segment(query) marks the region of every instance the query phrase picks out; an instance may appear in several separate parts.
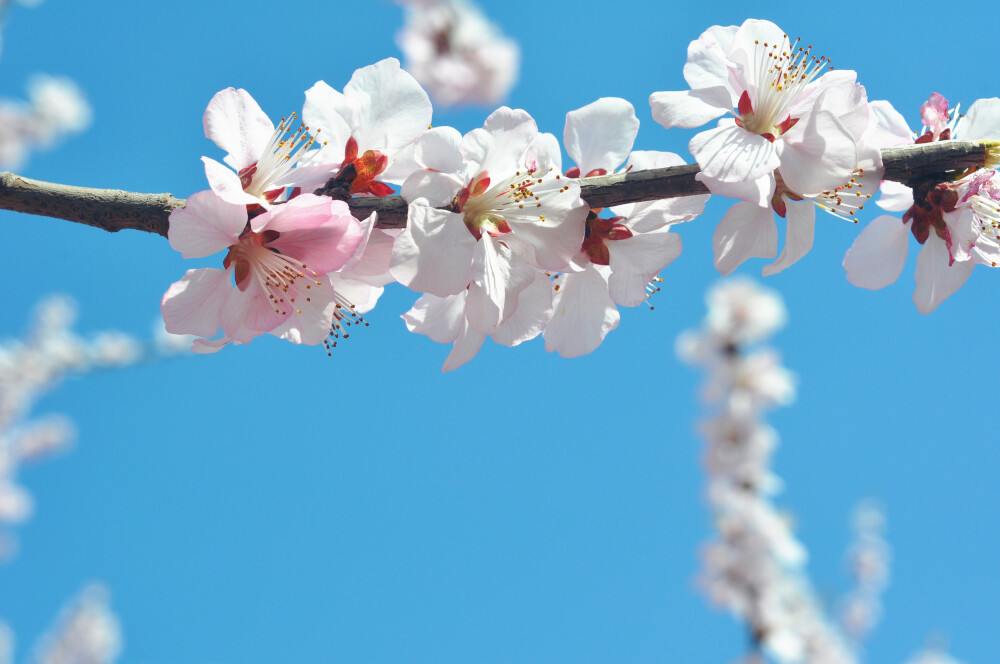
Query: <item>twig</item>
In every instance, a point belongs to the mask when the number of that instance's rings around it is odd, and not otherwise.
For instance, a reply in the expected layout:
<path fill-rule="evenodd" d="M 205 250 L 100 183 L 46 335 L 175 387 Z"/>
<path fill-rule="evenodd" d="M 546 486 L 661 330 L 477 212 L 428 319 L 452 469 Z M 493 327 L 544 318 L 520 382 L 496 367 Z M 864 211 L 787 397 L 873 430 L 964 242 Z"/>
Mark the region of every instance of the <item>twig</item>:
<path fill-rule="evenodd" d="M 27 179 L 8 172 L 0 172 L 0 208 L 87 224 L 111 232 L 127 229 L 134 229 L 167 236 L 169 212 L 184 205 L 186 201 L 167 194 L 143 194 L 110 189 L 95 189 L 57 184 Z M 695 178 L 699 170 L 696 164 L 580 179 L 581 196 L 594 208 L 708 193 L 707 187 Z M 884 149 L 882 155 L 885 168 L 884 179 L 908 183 L 935 177 L 948 180 L 948 175 L 982 167 L 988 162 L 990 149 L 998 149 L 988 141 L 951 141 Z M 378 211 L 378 228 L 405 228 L 407 204 L 400 196 L 382 197 L 354 198 L 349 201 L 352 212 L 357 218 L 364 218 Z"/>

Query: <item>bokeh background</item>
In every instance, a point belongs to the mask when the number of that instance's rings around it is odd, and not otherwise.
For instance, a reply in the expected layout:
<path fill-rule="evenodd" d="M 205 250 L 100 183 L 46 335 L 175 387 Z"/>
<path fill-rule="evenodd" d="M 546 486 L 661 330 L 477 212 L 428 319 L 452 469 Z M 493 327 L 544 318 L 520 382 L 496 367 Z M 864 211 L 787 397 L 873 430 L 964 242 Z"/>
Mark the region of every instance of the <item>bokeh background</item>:
<path fill-rule="evenodd" d="M 266 338 L 207 357 L 190 357 L 72 380 L 40 403 L 40 412 L 64 411 L 79 425 L 79 443 L 69 454 L 21 474 L 38 503 L 35 518 L 19 531 L 21 554 L 0 570 L 0 615 L 19 636 L 19 661 L 62 603 L 91 578 L 107 583 L 126 635 L 123 662 L 734 661 L 747 645 L 741 625 L 707 605 L 695 585 L 699 548 L 713 530 L 702 500 L 697 373 L 676 360 L 673 340 L 704 317 L 703 293 L 715 280 L 710 236 L 727 203 L 713 200 L 704 216 L 680 228 L 685 252 L 667 271 L 653 310 L 624 310 L 621 326 L 590 356 L 569 361 L 545 352 L 541 338 L 514 349 L 487 344 L 474 362 L 447 376 L 439 371 L 449 348 L 408 332 L 399 317 L 417 297 L 398 285 L 389 289 L 365 328 L 333 353 Z M 981 266 L 962 289 L 928 317 L 912 305 L 914 250 L 899 282 L 879 293 L 856 289 L 845 281 L 840 261 L 860 227 L 822 215 L 813 251 L 792 269 L 765 282 L 785 296 L 791 322 L 776 343 L 801 382 L 798 402 L 771 418 L 783 439 L 775 465 L 787 488 L 782 497 L 811 553 L 809 573 L 831 603 L 848 584 L 844 561 L 851 509 L 865 496 L 881 499 L 895 556 L 884 620 L 867 646 L 868 662 L 901 662 L 931 639 L 968 662 L 993 662 L 999 650 L 1000 456 L 992 410 L 996 396 L 997 275 Z M 207 187 L 199 157 L 222 155 L 202 134 L 201 115 L 212 94 L 227 86 L 245 87 L 273 118 L 301 109 L 305 90 L 320 78 L 340 90 L 356 68 L 399 53 L 394 41 L 403 10 L 388 2 L 160 2 L 48 0 L 34 9 L 15 7 L 3 32 L 0 95 L 18 96 L 32 71 L 68 75 L 79 83 L 95 109 L 92 129 L 31 160 L 21 175 L 64 183 L 186 196 Z M 664 130 L 651 119 L 647 99 L 652 91 L 687 89 L 681 74 L 688 43 L 713 24 L 738 24 L 748 17 L 746 3 L 579 2 L 483 5 L 524 50 L 521 78 L 508 103 L 529 110 L 543 129 L 561 136 L 565 113 L 606 95 L 632 100 L 642 124 L 635 148 L 685 152 L 692 132 Z M 934 90 L 964 104 L 996 94 L 996 2 L 974 0 L 928 12 L 898 1 L 846 7 L 820 3 L 755 7 L 753 17 L 771 19 L 843 68 L 857 70 L 872 99 L 887 98 L 917 126 L 920 105 Z M 68 222 L 0 212 L 0 335 L 19 335 L 36 300 L 63 291 L 80 301 L 82 332 L 112 328 L 148 337 L 162 293 L 190 267 L 161 237 L 128 231 L 114 235 Z M 434 122 L 469 131 L 492 109 L 436 110 Z M 740 271 L 759 276 L 760 260 Z"/>

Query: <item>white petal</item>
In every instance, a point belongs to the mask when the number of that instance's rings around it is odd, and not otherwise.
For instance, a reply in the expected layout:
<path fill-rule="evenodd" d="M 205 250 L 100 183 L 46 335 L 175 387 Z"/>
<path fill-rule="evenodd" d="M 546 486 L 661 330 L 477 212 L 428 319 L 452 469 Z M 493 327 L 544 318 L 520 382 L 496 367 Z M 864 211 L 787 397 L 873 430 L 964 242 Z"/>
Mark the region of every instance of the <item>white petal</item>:
<path fill-rule="evenodd" d="M 602 98 L 577 110 L 567 113 L 563 140 L 567 152 L 580 169 L 581 174 L 585 175 L 595 169 L 603 169 L 610 173 L 627 159 L 639 128 L 639 121 L 636 117 L 633 106 L 626 100 L 618 98 Z"/>
<path fill-rule="evenodd" d="M 443 373 L 454 370 L 471 360 L 479 351 L 486 337 L 482 333 L 470 328 L 468 324 L 463 321 L 463 326 L 442 368 Z"/>
<path fill-rule="evenodd" d="M 161 301 L 161 310 L 167 332 L 174 334 L 191 334 L 203 337 L 213 337 L 220 327 L 220 312 L 229 291 L 233 288 L 229 271 L 215 268 L 205 268 L 187 271 L 184 277 L 170 286 Z"/>
<path fill-rule="evenodd" d="M 516 309 L 490 335 L 495 342 L 507 346 L 514 346 L 536 337 L 541 333 L 551 318 L 553 311 L 552 295 L 553 287 L 550 278 L 541 273 L 536 273 L 536 277 L 528 287 L 518 293 Z"/>
<path fill-rule="evenodd" d="M 465 323 L 465 313 L 466 291 L 459 294 L 443 297 L 427 294 L 421 296 L 409 311 L 402 315 L 409 331 L 427 336 L 434 341 L 440 343 L 452 343 L 457 339 Z"/>
<path fill-rule="evenodd" d="M 238 171 L 257 162 L 274 133 L 274 125 L 247 91 L 242 89 L 228 88 L 216 93 L 210 101 L 203 117 L 203 124 L 206 137 L 213 141 L 218 147 L 228 153 L 224 161 Z"/>
<path fill-rule="evenodd" d="M 1000 98 L 980 99 L 973 103 L 966 114 L 957 124 L 954 138 L 959 138 L 963 140 L 1000 140 Z"/>
<path fill-rule="evenodd" d="M 774 144 L 762 136 L 749 132 L 738 126 L 724 126 L 698 133 L 689 143 L 689 149 L 707 177 L 726 182 L 739 182 L 758 178 L 775 170 L 781 163 Z"/>
<path fill-rule="evenodd" d="M 785 246 L 781 254 L 775 262 L 764 267 L 762 271 L 763 276 L 770 276 L 778 273 L 791 266 L 803 257 L 812 248 L 814 236 L 815 206 L 811 200 L 797 201 L 792 201 L 785 198 L 787 216 Z"/>
<path fill-rule="evenodd" d="M 582 245 L 589 208 L 579 195 L 579 184 L 573 180 L 548 178 L 543 183 L 533 187 L 532 191 L 544 201 L 540 207 L 532 208 L 529 204 L 523 211 L 513 207 L 505 212 L 505 217 L 516 237 L 531 248 L 524 258 L 542 270 L 562 270 L 579 251 Z M 565 186 L 566 191 L 556 193 Z"/>
<path fill-rule="evenodd" d="M 874 290 L 883 288 L 898 279 L 907 258 L 911 223 L 904 224 L 900 219 L 887 215 L 881 215 L 870 222 L 858 236 L 844 257 L 843 262 L 848 282 L 856 286 Z"/>
<path fill-rule="evenodd" d="M 338 165 L 344 161 L 346 144 L 351 136 L 351 129 L 346 118 L 351 113 L 349 105 L 342 94 L 323 81 L 319 81 L 304 93 L 306 98 L 303 108 L 303 122 L 312 129 L 318 142 L 327 144 L 324 150 L 330 153 L 322 159 Z M 319 133 L 315 134 L 315 129 L 321 129 Z"/>
<path fill-rule="evenodd" d="M 685 79 L 692 89 L 705 88 L 722 85 L 728 87 L 730 62 L 728 55 L 733 43 L 733 39 L 738 29 L 737 26 L 712 26 L 700 35 L 698 39 L 690 43 L 687 52 L 687 61 L 684 66 L 683 73 Z"/>
<path fill-rule="evenodd" d="M 513 110 L 507 107 L 501 107 L 492 113 L 486 120 L 483 128 L 492 138 L 492 143 L 480 166 L 481 169 L 493 174 L 509 171 L 512 165 L 521 163 L 526 152 L 538 132 L 536 123 L 527 112 L 519 109 Z"/>
<path fill-rule="evenodd" d="M 395 279 L 413 290 L 444 296 L 464 291 L 472 279 L 472 257 L 477 241 L 467 229 L 461 215 L 412 203 L 409 207 L 407 227 L 395 240 L 390 270 Z"/>
<path fill-rule="evenodd" d="M 975 261 L 956 262 L 949 267 L 950 256 L 946 244 L 932 231 L 923 248 L 918 255 L 915 279 L 917 285 L 912 298 L 919 311 L 924 314 L 930 313 L 942 302 L 961 287 L 969 277 L 974 266 Z"/>
<path fill-rule="evenodd" d="M 701 172 L 695 175 L 696 180 L 703 182 L 713 194 L 743 201 L 762 207 L 768 207 L 775 190 L 776 182 L 772 171 L 758 178 L 750 180 L 735 182 L 726 182 L 713 178 L 708 177 Z"/>
<path fill-rule="evenodd" d="M 399 61 L 394 58 L 386 58 L 374 64 L 357 69 L 344 89 L 344 96 L 349 100 L 355 111 L 354 121 L 358 123 L 353 129 L 361 151 L 378 150 L 390 155 L 415 140 L 430 126 L 432 117 L 432 106 L 427 94 L 412 76 L 400 68 Z"/>
<path fill-rule="evenodd" d="M 686 128 L 696 128 L 733 110 L 730 92 L 726 87 L 717 86 L 709 88 L 684 91 L 668 91 L 652 93 L 649 98 L 653 119 L 667 129 L 675 127 Z"/>
<path fill-rule="evenodd" d="M 421 167 L 444 173 L 458 173 L 463 170 L 464 162 L 460 150 L 462 136 L 457 130 L 451 127 L 436 127 L 425 132 L 415 144 L 414 155 Z"/>
<path fill-rule="evenodd" d="M 223 200 L 210 191 L 202 191 L 194 194 L 188 198 L 185 207 L 172 211 L 169 217 L 168 238 L 171 246 L 186 258 L 198 258 L 208 256 L 224 250 L 237 243 L 239 238 L 247 223 L 247 214 L 245 205 L 232 204 Z"/>
<path fill-rule="evenodd" d="M 403 183 L 399 194 L 408 202 L 413 202 L 420 198 L 425 199 L 428 205 L 434 207 L 443 207 L 452 203 L 462 188 L 462 184 L 453 174 L 424 170 L 419 170 L 410 174 Z"/>
<path fill-rule="evenodd" d="M 777 230 L 771 208 L 757 206 L 749 203 L 741 202 L 733 205 L 727 212 L 716 228 L 713 238 L 713 243 L 715 254 L 715 267 L 724 275 L 728 275 L 750 257 L 773 258 L 777 253 Z"/>
<path fill-rule="evenodd" d="M 913 135 L 902 115 L 887 101 L 882 100 L 871 101 L 869 105 L 874 122 L 874 126 L 869 130 L 870 134 L 865 139 L 880 148 L 907 145 L 913 143 Z"/>
<path fill-rule="evenodd" d="M 616 328 L 621 317 L 609 295 L 607 282 L 597 269 L 592 267 L 582 272 L 564 274 L 560 280 L 560 290 L 556 293 L 553 303 L 553 315 L 543 333 L 546 343 L 546 350 L 550 352 L 557 351 L 562 357 L 577 357 L 591 352 L 600 346 L 608 332 Z"/>
<path fill-rule="evenodd" d="M 201 157 L 205 167 L 205 174 L 212 191 L 220 198 L 230 203 L 243 206 L 254 204 L 266 203 L 257 197 L 245 192 L 240 179 L 236 172 L 214 160 L 207 157 Z"/>
<path fill-rule="evenodd" d="M 647 298 L 646 288 L 652 278 L 679 256 L 682 250 L 682 239 L 667 227 L 659 230 L 636 234 L 627 239 L 607 242 L 611 275 L 608 281 L 610 296 L 617 303 L 624 306 L 637 306 L 645 302 Z"/>
<path fill-rule="evenodd" d="M 834 115 L 826 111 L 820 111 L 796 125 L 779 147 L 781 165 L 779 171 L 787 186 L 794 192 L 803 196 L 813 196 L 845 184 L 858 164 L 857 144 L 855 138 Z"/>
<path fill-rule="evenodd" d="M 901 212 L 908 210 L 914 204 L 913 193 L 911 188 L 901 183 L 886 180 L 881 183 L 881 193 L 880 198 L 875 202 L 878 206 L 888 211 Z"/>

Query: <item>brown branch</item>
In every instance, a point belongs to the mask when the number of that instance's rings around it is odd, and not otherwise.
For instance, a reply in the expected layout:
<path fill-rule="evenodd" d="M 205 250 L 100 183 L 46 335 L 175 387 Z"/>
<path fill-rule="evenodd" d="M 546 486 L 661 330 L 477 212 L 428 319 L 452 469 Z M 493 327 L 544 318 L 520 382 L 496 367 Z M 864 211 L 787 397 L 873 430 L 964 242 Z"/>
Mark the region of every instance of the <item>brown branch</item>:
<path fill-rule="evenodd" d="M 87 224 L 111 232 L 127 229 L 140 230 L 167 236 L 169 213 L 186 202 L 169 194 L 141 194 L 118 190 L 86 188 L 35 181 L 6 172 L 0 172 L 0 208 Z M 699 170 L 696 164 L 580 179 L 581 196 L 594 208 L 708 193 L 706 186 L 695 178 Z M 934 143 L 883 149 L 882 154 L 885 170 L 884 179 L 908 183 L 935 178 L 945 180 L 968 170 L 982 167 L 990 161 L 990 149 L 997 150 L 998 145 L 980 141 L 943 141 Z M 406 223 L 407 203 L 399 196 L 354 198 L 349 201 L 353 215 L 362 219 L 377 211 L 379 228 L 404 228 Z"/>

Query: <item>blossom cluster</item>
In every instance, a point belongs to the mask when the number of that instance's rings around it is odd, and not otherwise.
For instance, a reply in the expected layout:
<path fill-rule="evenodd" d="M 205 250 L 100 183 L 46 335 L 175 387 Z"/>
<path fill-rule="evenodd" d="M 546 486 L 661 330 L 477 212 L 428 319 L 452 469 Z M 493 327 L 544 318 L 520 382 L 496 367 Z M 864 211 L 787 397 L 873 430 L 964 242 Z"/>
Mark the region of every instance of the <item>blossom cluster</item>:
<path fill-rule="evenodd" d="M 53 296 L 38 304 L 31 326 L 22 340 L 0 341 L 0 526 L 15 526 L 30 517 L 34 506 L 31 496 L 18 482 L 19 469 L 25 464 L 36 461 L 69 446 L 75 436 L 75 430 L 68 418 L 56 415 L 30 419 L 31 408 L 41 397 L 68 376 L 128 366 L 160 356 L 175 354 L 191 341 L 163 333 L 151 344 L 145 344 L 121 332 L 104 331 L 87 340 L 71 330 L 76 314 L 74 303 L 66 297 Z M 12 535 L 0 530 L 0 561 L 8 558 L 15 552 L 16 542 Z"/>
<path fill-rule="evenodd" d="M 226 153 L 224 163 L 203 157 L 208 186 L 170 216 L 169 242 L 188 259 L 225 252 L 221 268 L 192 269 L 163 296 L 162 309 L 168 331 L 199 336 L 193 349 L 207 353 L 269 333 L 296 343 L 333 345 L 374 306 L 386 283 L 398 282 L 422 295 L 403 318 L 409 330 L 452 345 L 443 370 L 455 369 L 475 356 L 487 338 L 510 347 L 541 335 L 548 350 L 570 357 L 592 352 L 620 322 L 619 306 L 639 306 L 660 289 L 660 274 L 683 250 L 675 227 L 702 214 L 708 195 L 594 208 L 580 196 L 582 178 L 684 165 L 684 159 L 668 152 L 632 151 L 640 123 L 629 101 L 605 97 L 567 114 L 562 145 L 524 110 L 501 107 L 470 133 L 431 124 L 431 100 L 416 79 L 391 58 L 357 70 L 341 92 L 320 80 L 306 92 L 300 125 L 297 113 L 274 124 L 246 91 L 229 88 L 214 95 L 204 115 L 205 135 Z M 749 19 L 742 26 L 712 27 L 689 46 L 684 75 L 691 89 L 651 93 L 652 117 L 665 128 L 696 128 L 721 117 L 716 127 L 696 133 L 688 147 L 700 169 L 697 178 L 711 193 L 737 200 L 719 222 L 713 239 L 716 267 L 726 275 L 752 257 L 776 259 L 762 270 L 769 276 L 791 267 L 812 248 L 817 207 L 852 220 L 882 183 L 882 149 L 914 140 L 888 102 L 870 102 L 854 71 L 836 69 L 768 21 Z M 963 282 L 974 263 L 996 265 L 1000 249 L 993 230 L 999 220 L 1000 181 L 993 170 L 980 170 L 950 182 L 922 183 L 902 223 L 876 219 L 844 259 L 850 281 L 869 288 L 885 285 L 901 266 L 897 238 L 911 231 L 927 247 L 918 264 L 917 307 L 928 312 Z M 404 230 L 381 230 L 375 213 L 362 220 L 352 215 L 349 200 L 398 193 L 409 206 Z M 971 137 L 1000 140 L 1000 99 L 978 101 L 954 131 Z M 923 117 L 934 126 L 920 141 L 949 139 L 939 96 L 933 98 Z M 455 0 L 407 1 L 414 15 L 461 11 Z M 785 247 L 778 255 L 776 217 L 786 220 Z M 434 57 L 451 54 L 452 26 L 434 38 L 449 46 Z M 486 87 L 489 74 L 477 70 L 468 75 Z M 576 165 L 563 169 L 562 147 Z"/>
<path fill-rule="evenodd" d="M 115 614 L 110 610 L 108 592 L 100 585 L 89 585 L 64 607 L 51 629 L 37 641 L 30 661 L 36 664 L 113 664 L 118 658 L 122 649 L 121 626 Z M 0 621 L 0 664 L 14 664 L 14 637 L 12 631 Z"/>

